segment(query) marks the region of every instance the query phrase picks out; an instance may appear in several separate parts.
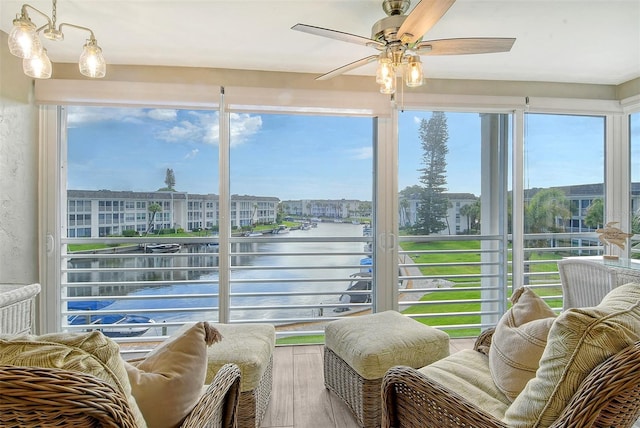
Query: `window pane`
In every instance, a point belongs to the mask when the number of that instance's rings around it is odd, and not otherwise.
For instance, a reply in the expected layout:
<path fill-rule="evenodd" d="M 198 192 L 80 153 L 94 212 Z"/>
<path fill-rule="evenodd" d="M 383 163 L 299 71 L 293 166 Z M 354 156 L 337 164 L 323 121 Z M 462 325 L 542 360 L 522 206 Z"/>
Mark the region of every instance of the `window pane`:
<path fill-rule="evenodd" d="M 85 238 L 82 243 L 67 239 L 66 269 L 61 282 L 66 309 L 63 313 L 63 324 L 74 331 L 86 329 L 85 324 L 119 324 L 99 328 L 111 336 L 135 336 L 139 334 L 167 334 L 167 330 L 185 321 L 217 320 L 218 264 L 216 234 L 218 223 L 218 112 L 172 109 L 87 107 L 73 106 L 68 108 L 66 180 L 67 209 L 66 234 L 67 238 Z M 150 320 L 156 325 L 142 325 Z M 109 311 L 99 315 L 96 310 Z M 164 322 L 163 328 L 154 327 Z"/>
<path fill-rule="evenodd" d="M 595 229 L 602 226 L 605 200 L 604 187 L 604 117 L 540 114 L 525 114 L 524 176 L 525 284 L 537 288 L 537 294 L 556 297 L 552 304 L 560 306 L 558 297 L 561 293 L 557 271 L 557 260 L 565 256 L 599 254 L 601 250 L 597 238 L 592 237 Z"/>
<path fill-rule="evenodd" d="M 373 180 L 372 118 L 298 115 L 254 114 L 232 114 L 230 161 L 232 247 L 231 274 L 231 320 L 251 319 L 286 322 L 297 329 L 301 326 L 292 322 L 306 323 L 304 329 L 318 329 L 317 320 L 345 313 L 358 313 L 370 308 L 371 294 L 371 270 L 369 251 Z M 358 282 L 355 274 L 364 278 L 363 289 L 348 295 L 343 291 Z M 282 324 L 279 329 L 286 332 L 289 328 Z"/>
<path fill-rule="evenodd" d="M 422 321 L 430 325 L 439 326 L 455 337 L 477 335 L 482 324 L 492 322 L 485 318 L 500 309 L 481 300 L 497 302 L 506 289 L 506 274 L 498 266 L 506 266 L 506 250 L 498 239 L 488 236 L 505 233 L 507 164 L 506 155 L 510 133 L 510 119 L 509 115 L 453 112 L 405 111 L 399 115 L 399 182 L 398 196 L 400 241 L 399 246 L 400 265 L 399 306 L 404 312 L 422 316 Z M 483 210 L 487 210 L 487 218 L 482 218 Z"/>

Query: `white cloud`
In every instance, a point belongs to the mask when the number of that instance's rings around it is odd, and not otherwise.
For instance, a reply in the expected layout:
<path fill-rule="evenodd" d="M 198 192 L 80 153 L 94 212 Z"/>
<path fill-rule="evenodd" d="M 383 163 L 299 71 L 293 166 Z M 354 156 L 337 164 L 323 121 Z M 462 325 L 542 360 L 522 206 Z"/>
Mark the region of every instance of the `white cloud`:
<path fill-rule="evenodd" d="M 168 142 L 179 142 L 196 141 L 201 139 L 202 129 L 196 125 L 188 121 L 182 121 L 177 125 L 166 130 L 161 131 L 158 135 L 159 138 Z"/>
<path fill-rule="evenodd" d="M 259 132 L 262 127 L 262 120 L 261 116 L 245 114 L 231 113 L 230 118 L 230 127 L 231 145 L 234 146 L 241 144 L 247 141 L 250 137 Z"/>
<path fill-rule="evenodd" d="M 218 144 L 219 136 L 218 112 L 189 111 L 189 119 L 184 121 L 168 130 L 160 132 L 157 137 L 168 142 L 190 142 L 210 144 L 214 145 Z M 244 143 L 253 135 L 259 132 L 262 127 L 262 120 L 260 116 L 247 114 L 230 113 L 230 132 L 232 145 L 236 145 Z"/>
<path fill-rule="evenodd" d="M 199 151 L 198 149 L 194 149 L 187 153 L 184 158 L 186 160 L 193 159 L 198 156 Z"/>
<path fill-rule="evenodd" d="M 348 156 L 352 159 L 359 160 L 372 159 L 373 157 L 373 148 L 369 146 L 365 146 L 367 147 L 363 147 L 349 150 L 350 156 Z"/>
<path fill-rule="evenodd" d="M 143 123 L 143 119 L 152 119 L 159 122 L 175 122 L 178 117 L 179 110 L 173 109 L 155 109 L 71 106 L 68 113 L 68 123 L 70 127 L 77 126 L 84 123 L 92 123 L 104 121 L 116 121 L 134 123 Z M 156 137 L 162 140 L 173 143 L 201 143 L 214 145 L 218 144 L 219 135 L 218 112 L 204 111 L 188 111 L 185 119 L 169 128 L 160 130 L 156 133 Z M 232 146 L 243 144 L 262 129 L 262 116 L 243 113 L 230 113 L 230 133 Z"/>
<path fill-rule="evenodd" d="M 75 106 L 69 106 L 67 120 L 69 126 L 78 125 L 84 123 L 90 123 L 114 120 L 130 122 L 138 122 L 146 116 L 145 110 L 141 108 L 125 108 L 103 107 Z"/>
<path fill-rule="evenodd" d="M 148 117 L 155 120 L 164 121 L 174 121 L 177 117 L 177 110 L 173 109 L 153 109 L 148 112 Z"/>

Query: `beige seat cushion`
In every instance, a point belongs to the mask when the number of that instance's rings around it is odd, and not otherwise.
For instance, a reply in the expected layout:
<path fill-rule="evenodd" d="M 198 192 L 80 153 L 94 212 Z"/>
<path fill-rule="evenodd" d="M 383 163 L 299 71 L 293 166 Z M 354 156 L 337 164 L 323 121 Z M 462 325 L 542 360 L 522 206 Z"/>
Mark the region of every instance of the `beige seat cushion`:
<path fill-rule="evenodd" d="M 517 397 L 524 388 L 527 382 L 534 377 L 541 357 L 547 342 L 547 335 L 556 315 L 546 302 L 530 289 L 526 287 L 521 287 L 513 293 L 511 300 L 514 305 L 505 313 L 496 326 L 489 352 L 489 365 L 492 378 L 498 388 L 512 401 Z"/>
<path fill-rule="evenodd" d="M 503 418 L 506 410 L 511 402 L 497 387 L 492 380 L 489 368 L 489 357 L 475 350 L 465 349 L 433 363 L 428 366 L 419 369 L 419 371 L 441 385 L 463 397 L 473 404 L 499 419 Z"/>
<path fill-rule="evenodd" d="M 415 368 L 420 368 L 449 355 L 449 336 L 445 333 L 421 323 L 394 311 L 386 311 L 379 313 L 347 318 L 331 322 L 325 327 L 325 344 L 330 349 L 365 379 L 370 380 L 382 378 L 388 369 L 396 365 L 403 365 Z"/>
<path fill-rule="evenodd" d="M 207 347 L 220 339 L 219 332 L 204 321 L 193 324 L 187 324 L 148 354 L 146 358 L 133 364 L 125 363 L 133 393 L 149 428 L 177 428 L 194 408 L 200 396 L 204 384 L 207 365 Z"/>
<path fill-rule="evenodd" d="M 592 370 L 611 356 L 640 340 L 640 284 L 631 283 L 616 288 L 609 293 L 598 306 L 591 308 L 580 308 L 570 309 L 562 313 L 553 324 L 549 333 L 547 345 L 540 361 L 540 366 L 535 378 L 528 382 L 524 390 L 514 401 L 505 414 L 505 422 L 512 428 L 537 428 L 550 426 L 559 416 L 577 390 L 580 384 Z"/>
<path fill-rule="evenodd" d="M 211 324 L 218 329 L 224 338 L 222 342 L 209 348 L 207 356 L 208 362 L 205 382 L 209 384 L 217 372 L 225 363 L 235 363 L 241 369 L 241 392 L 253 391 L 257 387 L 265 371 L 269 367 L 275 346 L 275 327 L 271 324 Z"/>
<path fill-rule="evenodd" d="M 131 386 L 128 379 L 118 344 L 98 331 L 87 333 L 57 333 L 38 336 L 27 335 L 8 339 L 0 339 L 0 364 L 49 368 L 56 368 L 80 372 L 92 375 L 112 385 L 126 396 L 139 428 L 146 427 L 146 423 L 136 402 L 131 393 Z"/>

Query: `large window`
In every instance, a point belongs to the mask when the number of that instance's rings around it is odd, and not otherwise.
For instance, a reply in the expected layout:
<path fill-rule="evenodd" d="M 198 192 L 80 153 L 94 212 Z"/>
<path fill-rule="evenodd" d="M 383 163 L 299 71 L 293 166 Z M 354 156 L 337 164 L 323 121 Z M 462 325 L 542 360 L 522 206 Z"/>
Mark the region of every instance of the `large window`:
<path fill-rule="evenodd" d="M 559 280 L 557 273 L 557 260 L 565 256 L 596 255 L 602 251 L 599 241 L 593 232 L 603 225 L 606 199 L 604 183 L 605 153 L 605 117 L 526 113 L 525 118 L 524 143 L 523 197 L 524 205 L 524 284 L 535 288 L 541 296 L 560 296 Z M 549 299 L 553 304 L 560 305 L 559 300 Z"/>
<path fill-rule="evenodd" d="M 462 336 L 479 333 L 481 327 L 495 322 L 495 316 L 503 309 L 498 302 L 505 299 L 507 284 L 506 262 L 507 250 L 501 237 L 506 231 L 508 165 L 507 156 L 511 133 L 510 116 L 506 114 L 423 111 L 405 111 L 399 115 L 399 146 L 398 197 L 400 238 L 398 251 L 400 272 L 399 307 L 406 313 L 426 318 L 428 323 L 449 330 L 450 334 Z M 441 301 L 450 302 L 442 306 Z"/>
<path fill-rule="evenodd" d="M 371 249 L 364 240 L 372 221 L 373 163 L 372 118 L 331 116 L 231 113 L 230 149 L 231 227 L 234 235 L 243 235 L 231 244 L 231 321 L 254 319 L 282 322 L 280 330 L 299 330 L 301 322 L 319 321 L 340 315 L 359 313 L 370 309 L 372 300 Z M 346 293 L 347 289 L 358 282 L 363 287 Z"/>
<path fill-rule="evenodd" d="M 221 168 L 218 112 L 173 109 L 69 107 L 67 112 L 66 213 L 65 269 L 62 277 L 63 325 L 72 330 L 88 329 L 93 324 L 110 324 L 99 327 L 113 336 L 160 335 L 186 321 L 202 320 L 240 322 L 248 320 L 279 323 L 281 331 L 301 331 L 301 323 L 318 330 L 318 322 L 349 314 L 363 313 L 371 308 L 373 291 L 371 231 L 373 216 L 373 119 L 358 117 L 232 113 L 229 117 L 229 149 L 229 192 L 218 185 L 225 180 Z M 229 224 L 221 226 L 218 219 L 229 218 Z"/>
<path fill-rule="evenodd" d="M 556 260 L 565 256 L 603 253 L 594 231 L 602 223 L 607 201 L 629 200 L 604 180 L 619 153 L 605 156 L 605 147 L 621 147 L 620 113 L 612 107 L 601 116 L 530 113 L 510 100 L 484 106 L 481 97 L 456 99 L 439 110 L 433 102 L 421 104 L 414 97 L 404 111 L 371 97 L 293 91 L 280 99 L 268 88 L 226 88 L 224 94 L 208 93 L 204 101 L 191 103 L 211 109 L 67 106 L 42 108 L 47 138 L 42 139 L 43 184 L 42 213 L 47 245 L 43 252 L 45 282 L 56 285 L 44 289 L 46 329 L 84 330 L 98 328 L 113 335 L 153 337 L 169 333 L 184 321 L 269 322 L 276 324 L 279 340 L 309 337 L 321 342 L 324 323 L 343 316 L 397 308 L 405 314 L 456 336 L 472 336 L 495 323 L 507 308 L 510 286 L 530 285 L 551 302 L 561 305 Z M 632 172 L 637 175 L 638 113 L 631 116 Z M 174 88 L 173 95 L 184 93 L 184 87 Z M 287 105 L 269 106 L 271 99 Z M 632 190 L 632 210 L 638 209 Z M 156 105 L 182 105 L 175 101 Z"/>
<path fill-rule="evenodd" d="M 164 334 L 171 325 L 202 319 L 217 320 L 218 260 L 214 247 L 218 225 L 218 113 L 213 111 L 146 108 L 126 108 L 70 106 L 67 110 L 66 168 L 62 169 L 66 211 L 61 215 L 68 240 L 64 253 L 65 266 L 61 280 L 64 315 L 62 322 L 75 329 L 87 329 L 86 325 L 107 324 L 119 326 L 102 327 L 110 335 Z M 145 323 L 150 321 L 163 326 L 150 328 Z M 103 310 L 100 315 L 90 311 Z M 78 242 L 72 238 L 86 238 Z"/>

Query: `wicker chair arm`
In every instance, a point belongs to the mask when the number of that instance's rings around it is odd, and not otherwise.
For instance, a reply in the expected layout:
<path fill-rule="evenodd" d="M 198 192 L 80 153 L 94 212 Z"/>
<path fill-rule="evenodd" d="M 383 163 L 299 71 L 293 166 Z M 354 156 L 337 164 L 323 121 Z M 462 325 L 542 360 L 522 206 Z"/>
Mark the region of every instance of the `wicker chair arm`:
<path fill-rule="evenodd" d="M 415 369 L 403 366 L 397 366 L 391 368 L 385 375 L 382 382 L 382 428 L 412 428 L 435 427 L 442 428 L 459 427 L 507 428 L 505 424 L 491 415 L 478 408 L 464 398 L 434 381 Z"/>
<path fill-rule="evenodd" d="M 474 348 L 473 349 L 486 355 L 488 355 L 489 351 L 492 341 L 492 337 L 496 329 L 492 327 L 482 332 L 477 338 L 474 344 Z"/>
<path fill-rule="evenodd" d="M 549 428 L 574 427 L 602 427 L 631 428 L 640 415 L 640 371 L 637 364 L 640 359 L 640 341 L 614 355 L 590 372 L 559 418 Z"/>
<path fill-rule="evenodd" d="M 241 373 L 239 367 L 234 364 L 225 364 L 217 373 L 208 387 L 190 414 L 182 423 L 181 428 L 200 428 L 204 427 L 213 428 L 236 428 L 237 408 L 239 402 Z"/>
<path fill-rule="evenodd" d="M 94 426 L 118 428 L 137 428 L 134 416 L 123 393 L 101 379 L 85 373 L 54 368 L 47 368 L 12 366 L 0 366 L 0 426 L 24 426 L 89 427 Z"/>

